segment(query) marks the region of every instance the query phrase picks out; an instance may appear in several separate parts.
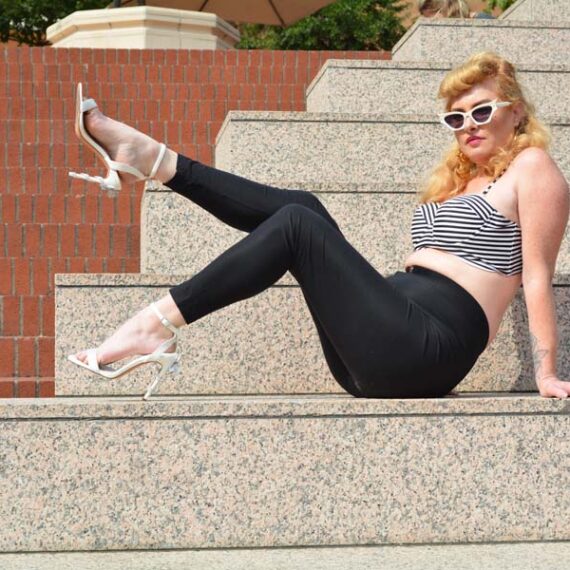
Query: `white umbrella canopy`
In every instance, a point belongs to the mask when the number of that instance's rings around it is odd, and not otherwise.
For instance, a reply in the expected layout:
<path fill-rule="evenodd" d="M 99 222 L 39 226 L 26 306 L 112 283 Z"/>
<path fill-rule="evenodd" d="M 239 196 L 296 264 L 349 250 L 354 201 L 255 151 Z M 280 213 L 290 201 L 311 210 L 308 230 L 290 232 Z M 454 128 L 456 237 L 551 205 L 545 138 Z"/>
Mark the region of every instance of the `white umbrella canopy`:
<path fill-rule="evenodd" d="M 243 23 L 255 23 L 287 26 L 299 20 L 334 2 L 336 0 L 147 0 L 143 3 L 148 6 L 152 6 L 213 13 L 225 20 Z M 122 0 L 121 7 L 134 6 L 140 3 L 136 0 Z"/>

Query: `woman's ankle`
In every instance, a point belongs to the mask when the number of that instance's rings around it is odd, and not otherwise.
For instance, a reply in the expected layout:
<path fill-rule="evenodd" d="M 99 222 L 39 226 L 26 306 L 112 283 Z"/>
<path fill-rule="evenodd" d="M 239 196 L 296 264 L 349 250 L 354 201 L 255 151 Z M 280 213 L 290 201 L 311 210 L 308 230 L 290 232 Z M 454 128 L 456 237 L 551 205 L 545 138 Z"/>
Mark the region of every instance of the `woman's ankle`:
<path fill-rule="evenodd" d="M 154 303 L 160 312 L 170 323 L 176 327 L 181 327 L 186 325 L 185 319 L 176 304 L 170 293 L 169 293 Z"/>
<path fill-rule="evenodd" d="M 178 157 L 178 153 L 168 148 L 167 148 L 166 152 L 156 174 L 156 179 L 164 184 L 168 183 L 174 177 L 176 173 Z"/>

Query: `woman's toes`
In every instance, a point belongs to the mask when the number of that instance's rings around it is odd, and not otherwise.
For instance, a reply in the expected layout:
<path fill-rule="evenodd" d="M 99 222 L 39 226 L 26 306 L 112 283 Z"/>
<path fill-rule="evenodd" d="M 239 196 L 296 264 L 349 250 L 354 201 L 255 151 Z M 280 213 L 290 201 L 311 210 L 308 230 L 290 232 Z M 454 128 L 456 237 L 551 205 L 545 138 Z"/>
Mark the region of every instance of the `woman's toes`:
<path fill-rule="evenodd" d="M 75 356 L 78 360 L 82 362 L 87 363 L 87 352 L 85 351 L 80 351 L 80 352 L 75 355 Z"/>

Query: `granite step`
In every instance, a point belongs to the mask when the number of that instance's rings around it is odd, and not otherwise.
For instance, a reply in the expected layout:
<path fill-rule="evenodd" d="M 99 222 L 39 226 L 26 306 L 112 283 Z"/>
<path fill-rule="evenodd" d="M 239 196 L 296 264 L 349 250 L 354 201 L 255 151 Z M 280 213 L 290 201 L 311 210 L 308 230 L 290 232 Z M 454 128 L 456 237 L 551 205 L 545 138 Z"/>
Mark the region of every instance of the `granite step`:
<path fill-rule="evenodd" d="M 414 24 L 392 49 L 392 61 L 403 61 L 462 62 L 474 53 L 481 51 L 495 51 L 515 64 L 538 65 L 568 65 L 570 38 L 570 23 L 559 20 L 549 22 L 533 21 L 520 21 L 508 19 L 433 19 L 420 18 Z"/>
<path fill-rule="evenodd" d="M 299 184 L 295 188 L 311 191 L 325 206 L 339 225 L 348 241 L 382 274 L 389 274 L 403 269 L 405 261 L 413 249 L 410 230 L 414 210 L 419 200 L 418 185 L 406 184 L 330 184 L 315 185 Z M 163 187 L 162 189 L 145 191 L 141 209 L 141 272 L 162 275 L 195 274 L 231 246 L 245 237 L 246 233 L 228 226 L 189 200 Z M 560 251 L 556 268 L 559 273 L 570 274 L 570 230 L 567 229 Z M 288 274 L 280 283 L 297 284 Z M 294 187 L 291 183 L 283 187 Z"/>
<path fill-rule="evenodd" d="M 307 111 L 323 113 L 352 113 L 437 114 L 443 110 L 443 101 L 437 98 L 440 82 L 452 67 L 450 63 L 385 61 L 364 60 L 360 61 L 328 60 L 307 89 Z M 530 101 L 535 105 L 539 117 L 546 115 L 570 116 L 570 99 L 559 95 L 570 91 L 570 67 L 563 65 L 555 66 L 517 65 L 517 75 Z"/>
<path fill-rule="evenodd" d="M 544 22 L 546 21 L 559 22 L 563 21 L 570 22 L 570 2 L 567 0 L 518 0 L 500 16 L 500 19 L 523 21 L 524 20 L 539 21 Z"/>
<path fill-rule="evenodd" d="M 570 555 L 570 542 L 508 543 L 478 544 L 394 545 L 374 546 L 318 547 L 243 549 L 219 549 L 163 551 L 120 551 L 0 554 L 0 567 L 4 570 L 99 570 L 186 570 L 190 569 L 229 570 L 376 570 L 445 570 L 451 568 L 458 570 L 519 570 L 523 569 L 544 570 L 567 570 L 567 560 Z"/>
<path fill-rule="evenodd" d="M 164 187 L 159 190 L 145 190 L 141 209 L 141 272 L 166 275 L 173 274 L 196 273 L 228 248 L 245 237 L 246 233 L 225 224 L 192 202 Z M 339 225 L 347 239 L 360 252 L 382 273 L 391 273 L 402 269 L 405 260 L 413 249 L 409 229 L 418 195 L 412 185 L 385 184 L 367 185 L 329 184 L 316 186 L 317 191 L 313 192 L 325 206 Z M 288 184 L 284 186 L 311 191 L 315 189 L 302 184 L 293 186 Z M 297 284 L 288 274 L 281 283 Z M 567 268 L 570 274 L 570 257 Z M 326 187 L 324 193 L 318 190 Z M 561 264 L 560 271 L 565 272 Z"/>
<path fill-rule="evenodd" d="M 216 141 L 216 167 L 259 181 L 277 185 L 284 183 L 294 186 L 303 182 L 308 186 L 329 184 L 413 184 L 425 177 L 452 144 L 455 136 L 431 114 L 405 115 L 382 114 L 253 112 L 231 111 L 222 125 Z M 553 138 L 552 155 L 564 173 L 570 176 L 570 119 L 563 117 L 542 117 L 551 129 Z"/>
<path fill-rule="evenodd" d="M 533 396 L 487 394 L 422 400 L 369 400 L 337 396 L 278 397 L 174 398 L 145 402 L 128 398 L 66 398 L 0 401 L 0 420 L 2 424 L 3 499 L 0 503 L 0 548 L 2 552 L 260 548 L 277 547 L 383 545 L 501 542 L 570 541 L 568 472 L 570 468 L 570 408 L 567 402 Z"/>
<path fill-rule="evenodd" d="M 210 314 L 180 331 L 181 374 L 167 378 L 161 383 L 156 398 L 171 395 L 284 394 L 345 393 L 328 371 L 316 330 L 299 287 L 289 282 L 270 287 L 263 293 Z M 141 396 L 159 368 L 154 365 L 142 366 L 118 380 L 105 380 L 69 362 L 65 356 L 81 349 L 97 346 L 134 313 L 165 294 L 170 288 L 191 275 L 168 276 L 125 274 L 56 274 L 56 301 L 55 385 L 57 396 Z M 461 392 L 511 392 L 536 391 L 532 366 L 532 355 L 524 297 L 520 290 L 504 318 L 496 338 L 457 389 Z M 562 378 L 570 377 L 570 275 L 557 273 L 553 280 L 559 330 L 558 370 Z"/>

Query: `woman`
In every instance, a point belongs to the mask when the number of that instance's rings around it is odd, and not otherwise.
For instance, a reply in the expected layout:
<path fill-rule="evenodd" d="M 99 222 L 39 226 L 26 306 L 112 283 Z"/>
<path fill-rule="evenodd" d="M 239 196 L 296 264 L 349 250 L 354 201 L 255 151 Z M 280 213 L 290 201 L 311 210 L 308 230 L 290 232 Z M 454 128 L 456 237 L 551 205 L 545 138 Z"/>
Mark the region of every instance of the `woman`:
<path fill-rule="evenodd" d="M 418 0 L 418 9 L 421 16 L 428 18 L 467 18 L 471 17 L 469 7 L 465 0 Z"/>
<path fill-rule="evenodd" d="M 179 357 L 174 351 L 178 328 L 222 307 L 262 292 L 289 270 L 300 285 L 319 334 L 324 354 L 334 378 L 353 396 L 383 398 L 438 397 L 446 395 L 462 380 L 495 336 L 505 312 L 522 283 L 527 305 L 537 385 L 541 396 L 564 398 L 570 393 L 570 385 L 556 376 L 557 327 L 551 283 L 569 212 L 568 184 L 546 149 L 549 137 L 522 93 L 512 65 L 494 54 L 482 52 L 448 74 L 440 85 L 439 96 L 446 101 L 446 112 L 440 119 L 455 135 L 455 143 L 440 165 L 435 168 L 413 217 L 412 233 L 415 249 L 405 262 L 405 271 L 384 278 L 346 241 L 335 221 L 311 192 L 271 188 L 194 162 L 161 145 L 146 135 L 101 115 L 92 99 L 78 103 L 77 132 L 106 159 L 110 170 L 106 180 L 80 175 L 115 190 L 134 176 L 145 179 L 144 171 L 232 226 L 251 233 L 189 280 L 170 289 L 168 294 L 130 319 L 99 347 L 69 357 L 73 362 L 111 378 L 127 372 L 134 363 L 158 360 L 166 371 Z M 98 367 L 133 354 L 146 354 L 115 372 Z"/>

